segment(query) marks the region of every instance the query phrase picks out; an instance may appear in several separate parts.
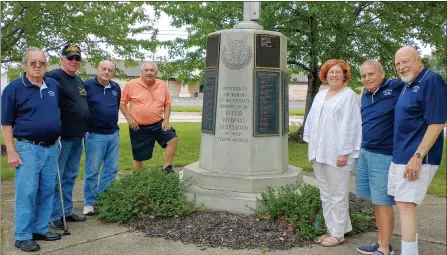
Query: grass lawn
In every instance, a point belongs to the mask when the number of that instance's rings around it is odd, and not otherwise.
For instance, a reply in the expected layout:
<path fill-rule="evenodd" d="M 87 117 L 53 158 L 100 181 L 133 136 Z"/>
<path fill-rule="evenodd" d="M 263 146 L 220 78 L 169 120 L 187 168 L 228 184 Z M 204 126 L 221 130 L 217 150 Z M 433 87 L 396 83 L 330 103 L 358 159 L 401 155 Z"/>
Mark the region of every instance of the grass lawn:
<path fill-rule="evenodd" d="M 172 112 L 202 112 L 202 106 L 172 106 Z M 289 113 L 291 116 L 304 116 L 305 112 L 304 113 L 304 109 L 291 109 L 290 108 Z"/>
<path fill-rule="evenodd" d="M 198 161 L 200 149 L 201 123 L 193 122 L 186 122 L 182 123 L 173 123 L 179 137 L 179 142 L 177 155 L 174 160 L 174 166 L 184 166 L 194 162 Z M 121 138 L 119 166 L 120 170 L 132 170 L 132 156 L 128 128 L 127 124 L 120 124 L 121 131 L 120 132 Z M 312 171 L 312 166 L 307 159 L 307 144 L 289 143 L 289 164 L 297 166 L 302 168 L 306 171 Z M 427 193 L 442 197 L 446 197 L 446 158 L 445 152 L 440 166 Z M 163 163 L 163 150 L 156 144 L 152 159 L 145 162 L 145 166 L 152 166 L 161 167 Z M 7 157 L 2 154 L 1 170 L 1 180 L 13 180 L 14 170 L 7 165 Z M 82 155 L 79 179 L 83 179 L 84 161 L 84 155 Z M 297 126 L 290 126 L 290 132 L 297 131 Z"/>
<path fill-rule="evenodd" d="M 171 111 L 174 112 L 202 112 L 202 106 L 171 106 Z"/>

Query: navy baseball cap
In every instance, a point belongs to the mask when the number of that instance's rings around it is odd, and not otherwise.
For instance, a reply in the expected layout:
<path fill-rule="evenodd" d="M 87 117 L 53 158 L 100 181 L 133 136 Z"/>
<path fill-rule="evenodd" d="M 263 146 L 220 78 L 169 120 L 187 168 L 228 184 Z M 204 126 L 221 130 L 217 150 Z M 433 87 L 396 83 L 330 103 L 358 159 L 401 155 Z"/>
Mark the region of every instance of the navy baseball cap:
<path fill-rule="evenodd" d="M 81 51 L 80 47 L 74 44 L 68 44 L 64 46 L 61 53 L 62 56 L 70 57 L 71 56 L 77 55 L 81 57 Z"/>

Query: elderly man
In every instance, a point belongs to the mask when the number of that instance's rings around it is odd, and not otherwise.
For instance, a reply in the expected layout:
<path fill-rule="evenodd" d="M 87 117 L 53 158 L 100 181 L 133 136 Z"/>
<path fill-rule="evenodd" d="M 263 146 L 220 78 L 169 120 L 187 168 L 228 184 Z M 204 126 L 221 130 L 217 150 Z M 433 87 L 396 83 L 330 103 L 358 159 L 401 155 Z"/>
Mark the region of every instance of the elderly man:
<path fill-rule="evenodd" d="M 403 82 L 397 79 L 391 80 L 385 78 L 385 73 L 380 63 L 374 60 L 367 60 L 360 67 L 361 80 L 365 89 L 361 101 L 362 129 L 362 144 L 359 158 L 357 166 L 356 183 L 356 193 L 357 197 L 371 198 L 375 209 L 375 215 L 378 232 L 379 240 L 371 245 L 361 246 L 356 249 L 363 254 L 386 255 L 394 253 L 390 244 L 390 240 L 394 225 L 394 217 L 393 206 L 395 202 L 393 197 L 387 194 L 388 175 L 392 157 L 393 145 L 394 119 L 394 113 L 395 107 L 404 84 Z"/>
<path fill-rule="evenodd" d="M 58 240 L 62 236 L 58 233 L 52 233 L 48 231 L 48 222 L 50 218 L 55 191 L 57 169 L 58 147 L 56 143 L 61 131 L 61 123 L 58 105 L 58 83 L 53 79 L 44 77 L 47 65 L 46 56 L 39 48 L 30 48 L 24 53 L 23 62 L 26 71 L 22 76 L 8 85 L 4 90 L 2 96 L 1 121 L 3 132 L 3 137 L 7 148 L 8 166 L 16 168 L 15 177 L 15 210 L 14 215 L 16 247 L 26 252 L 33 252 L 39 250 L 39 245 L 33 240 Z M 13 136 L 17 141 L 14 146 Z"/>
<path fill-rule="evenodd" d="M 118 123 L 118 119 L 121 91 L 119 84 L 111 80 L 115 72 L 115 66 L 110 60 L 104 60 L 99 63 L 97 70 L 97 76 L 86 81 L 84 85 L 87 92 L 87 101 L 89 108 L 88 132 L 85 138 L 85 153 L 84 188 L 84 215 L 93 215 L 95 202 L 97 198 L 97 194 L 106 190 L 112 183 L 116 176 L 118 169 L 119 149 L 120 139 Z M 103 165 L 100 178 L 98 184 L 98 175 L 101 165 Z"/>
<path fill-rule="evenodd" d="M 422 64 L 420 55 L 415 48 L 406 46 L 398 50 L 395 55 L 395 64 L 396 70 L 402 81 L 406 83 L 395 109 L 394 140 L 393 157 L 388 180 L 388 194 L 394 196 L 399 212 L 401 222 L 402 242 L 402 255 L 418 255 L 416 211 L 416 206 L 422 204 L 429 186 L 441 162 L 444 139 L 443 131 L 447 117 L 447 86 L 439 74 L 434 73 Z"/>
<path fill-rule="evenodd" d="M 140 78 L 130 80 L 123 90 L 121 99 L 120 110 L 128 121 L 132 150 L 134 161 L 134 168 L 137 170 L 142 167 L 142 161 L 151 159 L 156 140 L 162 148 L 166 148 L 163 170 L 169 173 L 175 173 L 171 164 L 176 151 L 178 140 L 174 129 L 170 127 L 169 120 L 171 109 L 171 98 L 166 85 L 163 81 L 155 78 L 158 72 L 157 65 L 153 62 L 144 62 L 141 68 L 142 74 Z M 127 109 L 127 105 L 130 101 L 130 110 Z"/>
<path fill-rule="evenodd" d="M 73 201 L 72 194 L 76 179 L 79 171 L 81 154 L 83 149 L 82 140 L 87 130 L 88 111 L 88 107 L 86 99 L 86 92 L 84 88 L 82 79 L 75 73 L 79 70 L 81 62 L 81 50 L 77 45 L 69 44 L 64 46 L 62 50 L 61 63 L 61 68 L 53 70 L 47 73 L 47 76 L 55 79 L 60 84 L 60 96 L 59 105 L 61 116 L 62 125 L 61 142 L 62 147 L 60 153 L 58 161 L 61 176 L 64 210 L 67 221 L 73 222 L 86 220 L 85 216 L 80 215 L 76 215 L 73 209 Z M 53 210 L 50 222 L 51 227 L 55 229 L 64 229 L 64 225 L 61 219 L 62 215 L 60 201 L 55 200 L 53 206 Z M 56 192 L 60 192 L 58 186 L 55 186 Z"/>

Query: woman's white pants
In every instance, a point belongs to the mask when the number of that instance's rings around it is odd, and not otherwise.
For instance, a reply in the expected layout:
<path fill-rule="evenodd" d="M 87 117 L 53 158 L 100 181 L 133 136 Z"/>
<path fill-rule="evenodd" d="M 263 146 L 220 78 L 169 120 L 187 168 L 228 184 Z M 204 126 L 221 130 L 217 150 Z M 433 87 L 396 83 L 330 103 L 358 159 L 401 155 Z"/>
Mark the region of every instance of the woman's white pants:
<path fill-rule="evenodd" d="M 355 165 L 347 165 L 343 167 L 335 167 L 328 164 L 313 162 L 314 171 L 320 190 L 320 197 L 322 202 L 323 214 L 328 233 L 335 237 L 343 237 L 345 233 L 350 232 L 352 227 L 349 215 L 349 194 L 351 174 L 353 169 L 355 168 Z"/>

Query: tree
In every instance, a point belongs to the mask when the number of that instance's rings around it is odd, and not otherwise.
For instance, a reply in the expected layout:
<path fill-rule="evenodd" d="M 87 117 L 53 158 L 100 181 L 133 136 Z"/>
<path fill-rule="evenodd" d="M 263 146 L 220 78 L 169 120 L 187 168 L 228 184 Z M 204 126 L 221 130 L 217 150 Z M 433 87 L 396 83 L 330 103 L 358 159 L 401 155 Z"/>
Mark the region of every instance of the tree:
<path fill-rule="evenodd" d="M 437 52 L 432 52 L 432 54 L 425 59 L 425 63 L 430 69 L 439 74 L 443 77 L 444 81 L 447 82 L 447 59 L 446 52 L 435 51 Z"/>
<path fill-rule="evenodd" d="M 135 39 L 135 35 L 146 32 L 154 33 L 152 25 L 154 20 L 144 12 L 144 2 L 44 2 L 1 2 L 1 61 L 2 65 L 8 67 L 22 60 L 22 55 L 26 48 L 32 46 L 41 48 L 51 56 L 59 56 L 62 46 L 69 42 L 79 44 L 81 48 L 91 63 L 95 64 L 105 58 L 112 59 L 111 52 L 117 57 L 128 60 L 127 65 L 133 65 L 132 59 L 144 59 L 145 55 L 141 50 L 155 51 L 157 42 L 154 36 L 151 40 L 145 39 Z M 53 64 L 56 59 L 52 58 Z"/>
<path fill-rule="evenodd" d="M 435 49 L 444 53 L 446 48 L 441 25 L 445 20 L 446 4 L 441 2 L 373 2 L 262 2 L 261 17 L 260 24 L 267 30 L 282 32 L 288 39 L 288 63 L 290 67 L 297 67 L 308 75 L 308 89 L 304 122 L 314 98 L 322 82 L 317 78 L 320 67 L 324 61 L 334 58 L 347 60 L 350 64 L 353 75 L 353 81 L 350 85 L 359 85 L 358 67 L 365 59 L 375 59 L 381 62 L 389 77 L 394 75 L 394 54 L 398 48 L 404 45 L 412 45 L 416 46 L 418 41 L 425 45 L 429 44 Z M 171 58 L 178 58 L 172 64 L 185 77 L 194 77 L 191 73 L 195 69 L 204 70 L 204 60 L 207 34 L 218 30 L 227 29 L 242 20 L 243 2 L 151 2 L 157 11 L 163 11 L 172 17 L 172 25 L 176 27 L 186 26 L 189 34 L 188 38 L 164 42 L 163 46 L 168 47 Z M 297 132 L 291 135 L 292 140 L 300 142 L 303 125 Z"/>
<path fill-rule="evenodd" d="M 243 2 L 150 2 L 149 4 L 153 6 L 156 13 L 163 11 L 172 17 L 172 26 L 179 28 L 187 25 L 188 37 L 187 39 L 178 38 L 172 41 L 160 42 L 160 46 L 167 48 L 170 59 L 167 60 L 166 64 L 162 65 L 164 74 L 176 74 L 179 80 L 185 83 L 193 82 L 201 84 L 203 77 L 203 72 L 197 73 L 197 70 L 205 70 L 204 60 L 206 48 L 207 37 L 209 33 L 219 30 L 231 28 L 241 20 L 243 7 Z"/>

